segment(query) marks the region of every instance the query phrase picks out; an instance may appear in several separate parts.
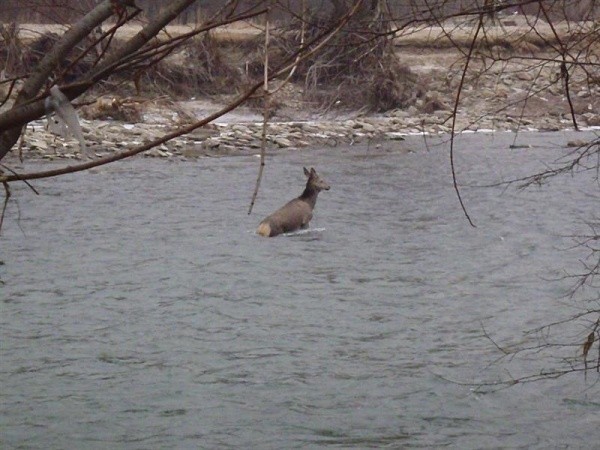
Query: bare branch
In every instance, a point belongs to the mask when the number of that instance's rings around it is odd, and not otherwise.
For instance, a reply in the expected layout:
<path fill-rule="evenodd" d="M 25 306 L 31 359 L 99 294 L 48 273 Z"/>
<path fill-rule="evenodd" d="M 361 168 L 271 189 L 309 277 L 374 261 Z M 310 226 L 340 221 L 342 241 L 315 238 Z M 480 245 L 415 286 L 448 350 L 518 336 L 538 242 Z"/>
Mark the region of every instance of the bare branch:
<path fill-rule="evenodd" d="M 11 121 L 7 124 L 2 122 L 2 117 L 11 117 L 16 107 L 26 104 L 34 98 L 46 82 L 61 60 L 63 60 L 76 44 L 86 37 L 97 26 L 113 14 L 111 0 L 104 0 L 81 20 L 78 24 L 65 33 L 62 38 L 55 46 L 52 52 L 48 53 L 40 62 L 19 91 L 13 107 L 10 111 L 0 115 L 0 160 L 7 154 L 19 138 L 23 124 L 29 121 Z M 38 112 L 37 118 L 41 116 L 42 112 Z"/>
<path fill-rule="evenodd" d="M 461 78 L 460 83 L 458 87 L 452 115 L 452 121 L 450 145 L 450 162 L 452 174 L 453 186 L 463 212 L 469 223 L 473 228 L 475 226 L 466 209 L 458 186 L 454 160 L 454 146 L 456 126 L 456 120 L 458 112 L 458 108 L 460 103 L 460 98 L 464 84 L 465 79 L 478 36 L 483 26 L 483 17 L 481 15 L 471 43 L 466 59 Z"/>
<path fill-rule="evenodd" d="M 60 60 L 73 48 L 74 44 L 84 38 L 100 23 L 112 14 L 112 8 L 110 0 L 105 0 L 69 31 L 58 44 L 58 48 L 47 55 L 38 68 L 35 76 L 30 78 L 20 92 L 13 108 L 0 116 L 0 130 L 5 130 L 0 137 L 0 160 L 4 157 L 16 142 L 20 134 L 22 125 L 43 115 L 44 111 L 44 98 L 35 98 L 38 91 L 45 82 Z M 133 54 L 152 38 L 158 34 L 162 28 L 170 22 L 195 0 L 177 0 L 164 9 L 162 13 L 126 43 L 117 49 L 101 63 L 83 80 L 73 85 L 61 89 L 70 100 L 74 99 L 86 91 L 98 82 L 111 74 L 117 66 L 121 64 L 127 56 Z"/>
<path fill-rule="evenodd" d="M 266 140 L 267 136 L 267 130 L 270 111 L 270 95 L 268 85 L 269 60 L 268 55 L 270 30 L 269 13 L 267 10 L 265 28 L 265 41 L 264 45 L 265 49 L 264 54 L 264 71 L 263 75 L 264 79 L 263 84 L 263 122 L 261 140 L 260 163 L 255 188 L 251 200 L 248 212 L 250 215 L 257 197 L 265 165 Z"/>

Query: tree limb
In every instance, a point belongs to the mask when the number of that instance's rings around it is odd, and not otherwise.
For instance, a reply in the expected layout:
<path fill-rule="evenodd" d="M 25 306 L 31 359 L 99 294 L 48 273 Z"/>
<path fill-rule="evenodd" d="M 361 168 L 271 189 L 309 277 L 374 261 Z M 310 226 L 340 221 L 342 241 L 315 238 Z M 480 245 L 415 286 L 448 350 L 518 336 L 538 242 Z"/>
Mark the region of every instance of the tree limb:
<path fill-rule="evenodd" d="M 48 62 L 41 61 L 42 69 L 38 70 L 39 74 L 35 76 L 35 82 L 40 85 L 36 90 L 33 82 L 19 93 L 15 107 L 0 116 L 0 131 L 5 130 L 0 137 L 0 160 L 7 154 L 16 142 L 21 132 L 22 124 L 40 117 L 45 113 L 44 102 L 41 98 L 32 103 L 21 106 L 26 100 L 32 100 L 57 64 L 79 40 L 86 36 L 100 23 L 112 14 L 111 0 L 105 0 L 69 31 L 60 42 L 59 50 L 49 53 Z M 161 31 L 160 30 L 174 19 L 186 8 L 196 0 L 177 0 L 163 10 L 161 14 L 151 22 L 126 43 L 114 51 L 89 74 L 84 80 L 67 88 L 62 89 L 66 96 L 71 100 L 82 94 L 93 86 L 99 81 L 109 76 L 117 65 L 121 64 L 125 58 L 138 50 Z"/>
<path fill-rule="evenodd" d="M 44 56 L 22 87 L 17 96 L 13 108 L 0 116 L 0 160 L 7 154 L 17 141 L 21 133 L 22 125 L 8 127 L 1 123 L 3 117 L 10 117 L 15 108 L 35 98 L 39 91 L 44 85 L 61 60 L 65 58 L 75 45 L 91 33 L 93 29 L 113 14 L 111 0 L 104 0 L 75 25 L 65 33 L 55 46 L 52 51 Z M 43 112 L 43 104 L 41 109 L 40 116 Z"/>

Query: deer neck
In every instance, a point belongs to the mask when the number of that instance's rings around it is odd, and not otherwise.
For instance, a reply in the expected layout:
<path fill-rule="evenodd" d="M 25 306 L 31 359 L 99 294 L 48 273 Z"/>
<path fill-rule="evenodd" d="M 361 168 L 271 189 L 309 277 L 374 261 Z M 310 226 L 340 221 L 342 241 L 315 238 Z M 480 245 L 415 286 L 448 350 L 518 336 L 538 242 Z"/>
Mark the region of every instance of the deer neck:
<path fill-rule="evenodd" d="M 304 201 L 308 203 L 311 207 L 311 209 L 314 209 L 319 191 L 310 186 L 307 185 L 305 189 L 299 198 Z"/>

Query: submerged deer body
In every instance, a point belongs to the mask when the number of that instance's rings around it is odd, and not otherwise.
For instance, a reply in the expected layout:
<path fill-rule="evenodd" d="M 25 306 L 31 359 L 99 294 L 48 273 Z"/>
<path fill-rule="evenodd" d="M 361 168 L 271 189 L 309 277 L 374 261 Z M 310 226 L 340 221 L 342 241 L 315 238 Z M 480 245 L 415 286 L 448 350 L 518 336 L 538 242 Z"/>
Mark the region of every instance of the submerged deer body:
<path fill-rule="evenodd" d="M 290 232 L 307 227 L 312 217 L 318 194 L 322 190 L 329 190 L 330 186 L 322 179 L 318 175 L 313 167 L 308 171 L 305 167 L 304 172 L 308 178 L 305 190 L 300 196 L 292 200 L 276 211 L 264 219 L 259 225 L 257 230 L 257 234 L 267 237 L 273 237 L 283 233 Z"/>

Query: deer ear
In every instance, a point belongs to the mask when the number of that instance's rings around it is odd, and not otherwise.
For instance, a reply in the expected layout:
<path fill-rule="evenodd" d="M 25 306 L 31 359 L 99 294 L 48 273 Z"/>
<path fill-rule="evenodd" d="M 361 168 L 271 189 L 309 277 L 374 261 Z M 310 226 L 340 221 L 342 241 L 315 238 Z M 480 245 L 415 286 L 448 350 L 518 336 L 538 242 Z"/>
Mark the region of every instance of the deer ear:
<path fill-rule="evenodd" d="M 312 167 L 310 171 L 311 175 L 312 175 L 316 176 L 317 175 L 315 169 L 313 168 Z"/>
<path fill-rule="evenodd" d="M 305 168 L 307 167 L 303 167 L 304 174 L 308 177 L 310 176 L 310 172 Z"/>

